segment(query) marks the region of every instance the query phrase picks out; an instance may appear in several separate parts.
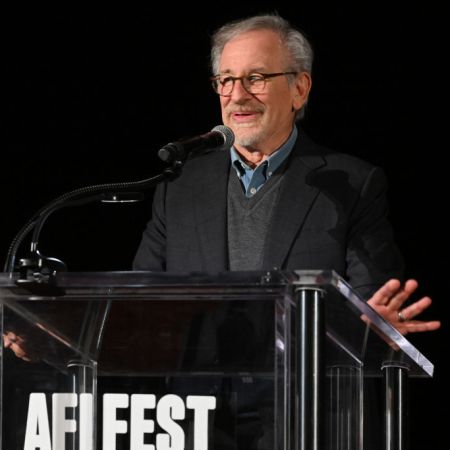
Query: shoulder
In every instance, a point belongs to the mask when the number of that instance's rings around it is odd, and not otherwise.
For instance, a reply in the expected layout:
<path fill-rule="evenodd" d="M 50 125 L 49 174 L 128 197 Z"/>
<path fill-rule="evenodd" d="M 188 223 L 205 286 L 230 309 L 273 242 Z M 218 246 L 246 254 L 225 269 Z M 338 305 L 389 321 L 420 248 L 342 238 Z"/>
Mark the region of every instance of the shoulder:
<path fill-rule="evenodd" d="M 314 185 L 319 188 L 332 191 L 339 190 L 352 190 L 360 191 L 364 190 L 369 186 L 382 190 L 386 189 L 387 181 L 383 170 L 367 161 L 356 156 L 337 151 L 317 144 L 313 141 L 303 132 L 300 132 L 293 154 L 293 166 L 303 164 L 308 166 L 309 172 L 307 179 L 309 184 Z"/>
<path fill-rule="evenodd" d="M 338 152 L 333 152 L 326 148 L 324 152 L 324 157 L 326 161 L 328 166 L 333 167 L 345 168 L 357 170 L 366 172 L 367 171 L 371 171 L 375 166 L 369 162 L 356 156 L 344 153 Z"/>
<path fill-rule="evenodd" d="M 320 145 L 315 142 L 301 129 L 296 143 L 294 153 L 307 161 L 315 158 L 319 158 L 323 160 L 323 164 L 330 167 L 356 169 L 366 171 L 371 171 L 374 167 L 374 165 L 367 161 L 356 156 L 343 152 L 339 152 L 333 149 Z"/>
<path fill-rule="evenodd" d="M 314 169 L 318 172 L 339 173 L 358 179 L 364 179 L 375 173 L 384 178 L 384 173 L 381 168 L 363 159 L 353 155 L 331 149 L 316 143 L 301 130 L 293 154 L 294 158 L 297 158 L 307 165 Z"/>

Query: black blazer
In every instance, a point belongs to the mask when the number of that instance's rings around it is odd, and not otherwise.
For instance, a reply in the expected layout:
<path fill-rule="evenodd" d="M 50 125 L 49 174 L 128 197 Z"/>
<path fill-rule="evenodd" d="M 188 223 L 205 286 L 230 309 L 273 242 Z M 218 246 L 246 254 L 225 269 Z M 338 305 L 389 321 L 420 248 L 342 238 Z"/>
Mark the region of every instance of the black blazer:
<path fill-rule="evenodd" d="M 334 152 L 316 145 L 300 129 L 299 137 L 289 159 L 280 190 L 279 197 L 267 234 L 263 269 L 334 269 L 364 295 L 368 295 L 391 277 L 401 278 L 403 265 L 401 257 L 394 243 L 391 227 L 387 219 L 386 180 L 382 170 L 354 157 Z M 227 239 L 227 188 L 230 164 L 229 152 L 214 151 L 187 161 L 180 176 L 175 180 L 159 185 L 155 193 L 152 218 L 146 228 L 134 261 L 134 269 L 179 272 L 219 272 L 228 270 Z"/>

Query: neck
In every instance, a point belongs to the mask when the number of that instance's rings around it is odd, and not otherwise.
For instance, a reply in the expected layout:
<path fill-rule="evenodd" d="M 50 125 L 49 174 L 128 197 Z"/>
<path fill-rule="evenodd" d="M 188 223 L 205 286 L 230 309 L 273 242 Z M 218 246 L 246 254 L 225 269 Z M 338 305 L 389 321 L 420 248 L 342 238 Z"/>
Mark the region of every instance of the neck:
<path fill-rule="evenodd" d="M 258 166 L 270 156 L 270 154 L 266 154 L 260 151 L 240 147 L 236 147 L 236 149 L 239 154 L 246 164 L 247 163 L 250 167 L 254 168 Z"/>

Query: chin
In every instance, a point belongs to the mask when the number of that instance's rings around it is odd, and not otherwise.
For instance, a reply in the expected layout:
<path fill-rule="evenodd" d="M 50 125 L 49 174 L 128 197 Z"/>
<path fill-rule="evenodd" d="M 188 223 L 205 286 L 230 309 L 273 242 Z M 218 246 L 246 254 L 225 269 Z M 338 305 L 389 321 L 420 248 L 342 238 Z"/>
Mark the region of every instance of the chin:
<path fill-rule="evenodd" d="M 251 137 L 245 137 L 241 138 L 237 138 L 235 139 L 235 143 L 243 147 L 256 147 L 259 142 L 259 140 L 257 140 Z"/>
<path fill-rule="evenodd" d="M 239 145 L 245 147 L 257 147 L 259 143 L 260 143 L 264 140 L 264 136 L 261 131 L 245 132 L 243 134 L 242 129 L 235 132 L 235 142 Z"/>

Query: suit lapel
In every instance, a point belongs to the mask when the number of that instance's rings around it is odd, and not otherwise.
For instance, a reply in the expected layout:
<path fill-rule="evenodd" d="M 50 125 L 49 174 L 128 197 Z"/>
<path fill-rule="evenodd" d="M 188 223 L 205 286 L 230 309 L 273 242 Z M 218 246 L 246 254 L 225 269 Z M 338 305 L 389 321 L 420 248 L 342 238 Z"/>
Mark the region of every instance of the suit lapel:
<path fill-rule="evenodd" d="M 228 269 L 227 234 L 226 228 L 227 188 L 229 172 L 229 151 L 219 151 L 203 156 L 205 162 L 199 165 L 200 169 L 197 173 L 193 195 L 194 208 L 198 237 L 200 245 L 203 270 L 210 272 L 220 272 Z"/>
<path fill-rule="evenodd" d="M 323 157 L 318 154 L 313 143 L 302 133 L 299 137 L 293 151 L 282 181 L 278 201 L 273 213 L 266 240 L 266 247 L 264 257 L 264 268 L 278 268 L 282 269 L 293 243 L 300 232 L 303 224 L 320 190 L 308 184 L 308 179 L 316 169 L 326 164 Z"/>

